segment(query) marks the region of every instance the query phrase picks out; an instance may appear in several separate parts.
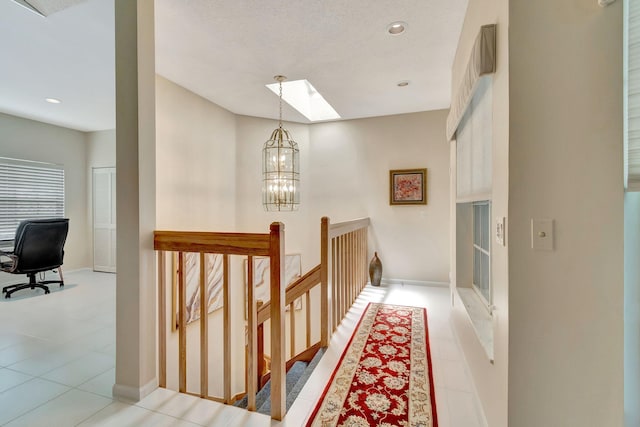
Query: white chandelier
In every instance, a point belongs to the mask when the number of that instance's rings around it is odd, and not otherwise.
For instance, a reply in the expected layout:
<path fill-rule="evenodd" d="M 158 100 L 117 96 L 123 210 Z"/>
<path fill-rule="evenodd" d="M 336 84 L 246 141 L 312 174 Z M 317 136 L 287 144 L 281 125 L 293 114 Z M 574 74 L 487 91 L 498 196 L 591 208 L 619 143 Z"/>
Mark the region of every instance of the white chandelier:
<path fill-rule="evenodd" d="M 282 127 L 282 82 L 286 80 L 285 76 L 278 75 L 273 78 L 279 82 L 279 126 L 272 133 L 268 141 L 264 143 L 262 160 L 263 170 L 263 205 L 266 211 L 297 211 L 300 201 L 299 186 L 299 152 L 298 145 L 291 137 L 288 131 Z"/>

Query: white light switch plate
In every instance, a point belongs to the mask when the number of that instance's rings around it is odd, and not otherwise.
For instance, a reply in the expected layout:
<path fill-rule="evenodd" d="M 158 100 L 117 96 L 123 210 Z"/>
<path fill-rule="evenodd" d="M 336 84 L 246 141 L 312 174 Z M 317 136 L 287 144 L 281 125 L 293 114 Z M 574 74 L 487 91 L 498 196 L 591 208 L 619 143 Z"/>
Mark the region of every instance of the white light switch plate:
<path fill-rule="evenodd" d="M 496 217 L 496 239 L 497 243 L 503 246 L 505 246 L 506 231 L 505 230 L 505 217 Z"/>
<path fill-rule="evenodd" d="M 533 250 L 548 251 L 552 251 L 554 248 L 554 221 L 551 219 L 531 219 L 531 246 Z"/>

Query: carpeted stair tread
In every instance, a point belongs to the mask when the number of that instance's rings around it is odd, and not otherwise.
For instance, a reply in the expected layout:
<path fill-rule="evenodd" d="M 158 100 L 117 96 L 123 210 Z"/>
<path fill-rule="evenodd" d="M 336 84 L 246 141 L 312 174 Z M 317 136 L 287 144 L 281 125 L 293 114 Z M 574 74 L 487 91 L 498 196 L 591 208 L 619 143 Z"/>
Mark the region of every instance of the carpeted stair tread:
<path fill-rule="evenodd" d="M 299 361 L 294 363 L 290 370 L 287 372 L 286 379 L 286 390 L 288 395 L 289 390 L 292 390 L 303 374 L 308 364 L 308 363 Z M 271 410 L 271 399 L 267 398 L 261 405 L 256 404 L 257 412 L 265 414 L 270 416 Z M 270 380 L 260 392 L 268 388 L 268 398 L 270 395 Z"/>
<path fill-rule="evenodd" d="M 291 368 L 287 373 L 286 378 L 286 389 L 287 393 L 286 400 L 286 407 L 288 411 L 309 378 L 325 352 L 327 348 L 320 348 L 310 363 L 302 362 L 295 362 Z M 261 390 L 256 395 L 256 404 L 257 412 L 270 415 L 271 409 L 270 391 L 271 389 L 271 381 L 269 380 Z M 246 408 L 248 403 L 247 396 L 233 404 L 234 406 Z"/>
<path fill-rule="evenodd" d="M 291 390 L 288 389 L 287 396 L 286 405 L 288 411 L 311 375 L 320 361 L 326 350 L 326 348 L 320 348 L 314 357 L 306 368 L 299 380 Z"/>
<path fill-rule="evenodd" d="M 287 384 L 286 407 L 288 411 L 309 378 L 325 352 L 325 348 L 320 348 L 312 360 L 308 365 L 305 362 L 305 370 L 299 375 L 295 384 L 290 387 L 290 382 L 287 374 Z M 258 412 L 265 414 L 270 415 L 271 409 L 270 405 L 271 401 L 268 398 L 267 401 L 259 407 Z M 300 361 L 295 363 L 301 363 Z"/>
<path fill-rule="evenodd" d="M 295 362 L 286 375 L 286 390 L 291 390 L 295 385 L 303 374 L 308 364 L 305 362 Z M 265 413 L 270 415 L 270 397 L 271 381 L 269 380 L 261 390 L 256 395 L 256 404 L 257 412 L 263 413 L 261 408 L 265 405 L 268 405 L 268 412 Z M 246 408 L 248 404 L 248 399 L 247 396 L 233 404 L 234 406 Z"/>

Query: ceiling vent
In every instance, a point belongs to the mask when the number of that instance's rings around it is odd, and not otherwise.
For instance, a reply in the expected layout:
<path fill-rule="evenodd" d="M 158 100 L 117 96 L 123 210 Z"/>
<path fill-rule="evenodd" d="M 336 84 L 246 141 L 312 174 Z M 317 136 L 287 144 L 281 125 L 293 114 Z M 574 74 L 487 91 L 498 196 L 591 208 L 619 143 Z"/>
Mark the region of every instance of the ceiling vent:
<path fill-rule="evenodd" d="M 87 0 L 13 0 L 14 2 L 39 15 L 45 17 L 83 2 Z"/>

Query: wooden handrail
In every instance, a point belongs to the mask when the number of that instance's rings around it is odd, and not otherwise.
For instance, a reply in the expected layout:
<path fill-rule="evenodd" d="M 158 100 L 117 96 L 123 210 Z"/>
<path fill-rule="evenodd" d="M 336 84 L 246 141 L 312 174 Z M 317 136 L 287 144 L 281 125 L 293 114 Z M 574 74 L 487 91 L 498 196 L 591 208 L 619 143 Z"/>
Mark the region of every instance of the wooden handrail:
<path fill-rule="evenodd" d="M 270 240 L 270 234 L 248 233 L 195 232 L 181 231 L 154 231 L 154 250 L 159 251 L 192 252 L 216 253 L 221 254 L 251 256 L 269 256 Z"/>
<path fill-rule="evenodd" d="M 360 229 L 367 228 L 370 224 L 370 218 L 366 217 L 367 218 L 362 218 L 333 224 L 329 224 L 328 238 L 334 238 Z"/>
<path fill-rule="evenodd" d="M 320 275 L 321 265 L 317 265 L 317 266 L 288 286 L 285 292 L 285 306 L 291 304 L 298 298 L 302 296 L 311 289 L 320 283 Z M 270 318 L 270 302 L 267 302 L 258 309 L 257 324 L 260 325 Z"/>

